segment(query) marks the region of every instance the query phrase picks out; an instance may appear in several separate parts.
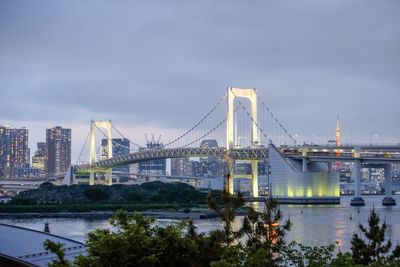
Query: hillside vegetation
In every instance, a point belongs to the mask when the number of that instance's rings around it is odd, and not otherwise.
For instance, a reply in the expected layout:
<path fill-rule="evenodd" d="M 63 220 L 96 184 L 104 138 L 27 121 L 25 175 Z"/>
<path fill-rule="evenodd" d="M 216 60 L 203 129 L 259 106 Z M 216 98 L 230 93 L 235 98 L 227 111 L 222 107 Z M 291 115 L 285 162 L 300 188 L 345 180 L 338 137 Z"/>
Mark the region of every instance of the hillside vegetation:
<path fill-rule="evenodd" d="M 56 186 L 50 183 L 44 183 L 37 189 L 25 191 L 21 193 L 12 199 L 11 205 L 24 205 L 47 204 L 77 204 L 100 203 L 117 203 L 121 204 L 134 203 L 142 204 L 151 203 L 161 203 L 180 204 L 184 203 L 189 204 L 206 204 L 206 198 L 207 194 L 199 191 L 189 185 L 181 183 L 148 182 L 140 185 L 114 185 L 110 186 L 102 185 L 84 185 Z"/>

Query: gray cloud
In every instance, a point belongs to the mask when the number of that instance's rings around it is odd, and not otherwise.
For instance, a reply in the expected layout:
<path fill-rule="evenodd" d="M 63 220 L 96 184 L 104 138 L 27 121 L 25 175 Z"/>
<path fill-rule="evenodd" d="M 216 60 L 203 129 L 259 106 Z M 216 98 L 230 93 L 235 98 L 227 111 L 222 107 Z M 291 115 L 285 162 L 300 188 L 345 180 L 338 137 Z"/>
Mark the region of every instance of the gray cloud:
<path fill-rule="evenodd" d="M 1 92 L 0 123 L 7 122 L 17 126 L 30 121 L 51 126 L 55 124 L 83 125 L 92 118 L 101 119 L 111 118 L 134 129 L 142 129 L 150 125 L 170 132 L 188 128 L 224 93 L 228 85 L 256 88 L 277 115 L 291 131 L 302 136 L 314 135 L 324 141 L 328 133 L 333 133 L 336 113 L 340 113 L 344 130 L 361 142 L 367 142 L 372 132 L 379 133 L 383 142 L 397 142 L 400 137 L 399 101 L 400 95 L 400 4 L 395 0 L 375 1 L 222 1 L 102 1 L 49 1 L 0 1 L 0 88 Z M 34 141 L 42 140 L 42 136 L 31 136 Z M 77 143 L 84 139 L 77 134 Z"/>

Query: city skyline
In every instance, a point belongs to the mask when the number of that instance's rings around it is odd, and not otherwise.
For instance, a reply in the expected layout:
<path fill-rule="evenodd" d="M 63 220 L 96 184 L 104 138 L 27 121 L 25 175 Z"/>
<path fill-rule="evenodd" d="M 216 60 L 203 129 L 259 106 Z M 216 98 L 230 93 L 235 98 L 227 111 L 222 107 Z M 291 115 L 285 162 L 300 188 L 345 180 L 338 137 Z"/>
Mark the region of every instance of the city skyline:
<path fill-rule="evenodd" d="M 397 15 L 398 3 L 390 1 L 380 3 L 355 1 L 304 1 L 287 5 L 273 1 L 254 6 L 249 3 L 234 4 L 205 2 L 190 5 L 182 2 L 145 4 L 126 2 L 97 1 L 96 4 L 43 1 L 40 6 L 33 1 L 23 2 L 5 1 L 0 3 L 0 30 L 3 40 L 0 44 L 0 87 L 3 101 L 0 106 L 0 124 L 8 124 L 16 128 L 24 126 L 29 128 L 29 146 L 32 150 L 37 142 L 45 141 L 45 129 L 57 125 L 72 129 L 72 161 L 76 160 L 89 128 L 90 120 L 112 120 L 126 136 L 141 144 L 145 144 L 144 133 L 154 132 L 163 136 L 163 141 L 167 142 L 191 127 L 225 92 L 228 85 L 255 88 L 290 132 L 299 136 L 299 141 L 325 143 L 329 133 L 334 138 L 336 114 L 340 114 L 341 122 L 342 144 L 350 134 L 353 141 L 369 143 L 372 137 L 381 143 L 400 143 L 399 108 L 399 67 L 400 19 Z"/>

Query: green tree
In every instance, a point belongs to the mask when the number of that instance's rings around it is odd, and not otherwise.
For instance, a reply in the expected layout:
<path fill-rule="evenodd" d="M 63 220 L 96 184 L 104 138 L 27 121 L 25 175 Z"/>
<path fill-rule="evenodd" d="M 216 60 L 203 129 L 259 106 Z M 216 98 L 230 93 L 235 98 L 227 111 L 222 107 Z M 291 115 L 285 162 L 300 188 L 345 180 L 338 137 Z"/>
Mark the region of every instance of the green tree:
<path fill-rule="evenodd" d="M 325 267 L 332 266 L 334 257 L 333 252 L 335 247 L 332 243 L 332 245 L 318 247 L 306 246 L 302 244 L 293 241 L 288 244 L 282 249 L 284 265 L 286 266 L 303 267 Z M 344 267 L 348 265 L 335 265 Z"/>
<path fill-rule="evenodd" d="M 239 192 L 235 195 L 230 194 L 226 190 L 222 190 L 221 195 L 223 206 L 219 205 L 210 192 L 206 198 L 210 209 L 212 209 L 216 213 L 223 223 L 223 231 L 216 231 L 217 236 L 223 239 L 225 245 L 228 246 L 232 245 L 234 241 L 237 241 L 242 235 L 242 231 L 234 231 L 233 227 L 233 223 L 237 215 L 238 209 L 243 207 L 245 203 L 244 199 L 241 193 Z"/>
<path fill-rule="evenodd" d="M 387 226 L 385 221 L 381 226 L 380 223 L 380 219 L 374 208 L 373 208 L 368 219 L 368 229 L 361 224 L 360 223 L 359 228 L 367 240 L 368 241 L 364 241 L 364 239 L 355 232 L 351 241 L 352 247 L 351 247 L 353 263 L 358 264 L 369 265 L 370 263 L 377 262 L 382 262 L 386 255 L 389 251 L 392 245 L 391 240 L 385 241 L 385 234 Z M 394 254 L 396 253 L 398 248 L 395 248 Z"/>
<path fill-rule="evenodd" d="M 97 186 L 90 186 L 92 187 L 88 187 L 83 193 L 86 198 L 92 201 L 105 201 L 109 199 L 109 193 L 106 192 L 105 189 L 100 188 Z"/>
<path fill-rule="evenodd" d="M 52 267 L 67 267 L 72 266 L 65 258 L 64 244 L 59 242 L 55 242 L 48 239 L 44 242 L 44 246 L 45 250 L 47 250 L 53 253 L 57 256 L 57 259 L 54 260 L 47 266 Z"/>
<path fill-rule="evenodd" d="M 265 254 L 269 266 L 277 266 L 282 260 L 282 250 L 285 243 L 284 239 L 286 232 L 290 230 L 291 226 L 290 220 L 282 222 L 283 215 L 276 200 L 272 198 L 268 198 L 265 202 L 265 207 L 262 213 L 257 212 L 253 209 L 249 208 L 248 214 L 244 219 L 241 231 L 247 236 L 246 246 L 250 256 L 256 254 L 258 259 L 260 254 Z"/>
<path fill-rule="evenodd" d="M 193 223 L 185 221 L 177 224 L 161 227 L 154 225 L 154 219 L 146 218 L 138 214 L 131 216 L 126 212 L 119 210 L 110 222 L 114 229 L 113 231 L 107 230 L 99 230 L 89 233 L 87 242 L 88 252 L 87 256 L 79 256 L 76 262 L 76 266 L 139 266 L 172 266 L 190 266 L 194 267 L 207 266 L 210 262 L 205 262 L 201 259 L 204 252 L 205 259 L 209 259 L 210 254 L 206 252 L 212 250 L 207 248 L 208 242 L 204 237 L 196 234 Z"/>

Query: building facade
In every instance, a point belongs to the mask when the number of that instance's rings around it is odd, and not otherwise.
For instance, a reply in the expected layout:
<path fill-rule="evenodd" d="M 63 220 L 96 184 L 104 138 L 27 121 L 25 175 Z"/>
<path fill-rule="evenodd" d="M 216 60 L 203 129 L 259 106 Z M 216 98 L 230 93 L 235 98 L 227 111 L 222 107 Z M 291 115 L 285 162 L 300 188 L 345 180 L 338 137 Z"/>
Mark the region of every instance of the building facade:
<path fill-rule="evenodd" d="M 29 176 L 30 172 L 30 152 L 28 144 L 28 128 L 24 127 L 18 128 L 11 128 L 8 126 L 0 126 L 0 177 L 11 179 L 13 178 Z"/>
<path fill-rule="evenodd" d="M 152 160 L 141 162 L 139 162 L 138 167 L 139 173 L 141 174 L 156 175 L 165 175 L 166 173 L 166 159 L 158 159 L 156 160 Z M 163 144 L 161 142 L 152 140 L 152 141 L 147 142 L 146 148 L 142 148 L 141 150 L 149 149 L 158 149 L 163 148 Z"/>
<path fill-rule="evenodd" d="M 51 176 L 62 175 L 67 171 L 71 163 L 71 129 L 64 128 L 60 126 L 55 126 L 57 127 L 50 128 L 46 130 L 46 143 L 45 147 L 46 153 L 46 162 L 45 167 L 47 176 Z"/>
<path fill-rule="evenodd" d="M 44 142 L 38 142 L 37 145 L 37 149 L 35 152 L 33 157 L 32 158 L 32 174 L 35 176 L 45 176 L 46 172 L 45 173 L 46 159 L 46 143 Z"/>
<path fill-rule="evenodd" d="M 10 175 L 10 140 L 11 142 L 10 135 L 10 128 L 7 126 L 0 126 L 0 177 L 5 178 Z"/>
<path fill-rule="evenodd" d="M 126 155 L 130 153 L 130 142 L 128 139 L 124 138 L 113 138 L 112 141 L 112 151 L 113 157 L 117 156 Z M 102 139 L 101 142 L 101 159 L 107 159 L 108 157 L 108 139 Z M 117 173 L 120 175 L 125 175 L 129 174 L 130 170 L 129 169 L 129 165 L 123 165 L 121 166 L 115 167 L 112 169 L 113 173 Z"/>
<path fill-rule="evenodd" d="M 270 191 L 273 196 L 279 199 L 296 198 L 305 200 L 314 198 L 322 201 L 326 199 L 339 201 L 339 174 L 329 171 L 326 164 L 314 162 L 308 163 L 308 171 L 302 171 L 302 163 L 288 158 L 284 155 L 273 145 L 269 145 L 268 152 L 269 162 L 271 166 L 271 172 L 269 175 L 269 181 Z"/>

